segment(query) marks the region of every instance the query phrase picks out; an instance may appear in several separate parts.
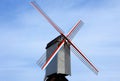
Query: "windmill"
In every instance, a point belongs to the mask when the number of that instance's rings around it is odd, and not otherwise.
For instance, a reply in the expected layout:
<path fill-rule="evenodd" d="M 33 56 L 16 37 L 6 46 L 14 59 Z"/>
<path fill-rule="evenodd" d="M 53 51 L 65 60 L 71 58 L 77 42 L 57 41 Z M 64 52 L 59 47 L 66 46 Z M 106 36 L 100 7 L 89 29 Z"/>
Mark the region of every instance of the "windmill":
<path fill-rule="evenodd" d="M 43 70 L 46 69 L 46 73 L 45 77 L 48 77 L 56 75 L 63 76 L 71 75 L 71 66 L 70 59 L 71 61 L 70 56 L 70 50 L 72 50 L 72 51 L 86 66 L 96 74 L 98 74 L 99 71 L 97 69 L 88 59 L 78 48 L 79 47 L 76 47 L 74 43 L 71 41 L 78 31 L 83 24 L 84 23 L 80 20 L 78 21 L 68 33 L 66 36 L 61 28 L 60 30 L 60 27 L 55 24 L 45 13 L 39 6 L 35 1 L 31 1 L 33 2 L 30 2 L 33 7 L 50 23 L 55 29 L 57 31 L 60 33 L 60 36 L 57 37 L 53 40 L 47 44 L 46 50 L 47 50 L 45 54 L 42 55 L 40 59 L 39 59 L 37 63 Z"/>

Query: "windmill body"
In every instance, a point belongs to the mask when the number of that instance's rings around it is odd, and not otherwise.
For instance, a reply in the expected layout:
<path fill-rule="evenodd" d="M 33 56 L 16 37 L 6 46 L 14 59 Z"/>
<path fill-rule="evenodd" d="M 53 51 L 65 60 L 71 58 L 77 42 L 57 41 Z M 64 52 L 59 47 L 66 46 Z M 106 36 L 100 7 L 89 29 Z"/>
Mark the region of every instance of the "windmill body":
<path fill-rule="evenodd" d="M 53 74 L 61 74 L 66 76 L 67 75 L 71 75 L 71 67 L 70 63 L 71 65 L 70 60 L 70 45 L 66 42 L 57 53 L 56 55 L 46 68 L 46 77 Z M 46 60 L 47 62 L 47 60 L 55 50 L 63 39 L 63 38 L 61 35 L 59 36 L 53 40 L 49 43 L 47 44 L 46 51 L 46 58 L 47 56 Z"/>

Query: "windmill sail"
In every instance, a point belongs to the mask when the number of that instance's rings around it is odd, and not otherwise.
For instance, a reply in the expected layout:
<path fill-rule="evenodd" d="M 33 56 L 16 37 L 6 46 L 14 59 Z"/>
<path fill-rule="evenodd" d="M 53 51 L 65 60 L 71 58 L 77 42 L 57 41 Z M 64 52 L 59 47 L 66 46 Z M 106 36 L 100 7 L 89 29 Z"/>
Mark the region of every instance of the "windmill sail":
<path fill-rule="evenodd" d="M 41 69 L 43 65 L 44 65 L 46 61 L 46 51 L 39 59 L 36 63 L 38 64 L 39 67 L 40 65 Z"/>
<path fill-rule="evenodd" d="M 66 38 L 74 50 L 75 52 L 76 50 L 77 55 L 78 53 L 80 57 L 81 55 L 82 60 L 89 65 L 90 69 L 93 69 L 96 74 L 98 74 L 98 70 L 97 69 L 87 58 L 75 45 L 68 39 Z"/>
<path fill-rule="evenodd" d="M 86 59 L 88 59 L 85 55 L 84 56 L 79 53 L 78 51 L 76 51 L 76 49 L 73 46 L 71 46 L 71 49 L 74 55 L 74 54 L 92 71 L 97 75 L 98 74 L 98 70 L 93 65 L 91 65 L 92 63 L 88 62 Z M 86 57 L 84 58 L 84 57 Z M 87 58 L 85 59 L 85 58 Z"/>
<path fill-rule="evenodd" d="M 81 20 L 79 20 L 72 28 L 68 33 L 66 36 L 69 40 L 72 40 L 78 32 L 82 26 L 83 25 L 83 21 Z"/>
<path fill-rule="evenodd" d="M 60 34 L 64 33 L 62 29 L 53 22 L 47 15 L 39 6 L 35 1 L 31 1 L 33 2 L 30 2 L 33 7 L 43 16 L 44 16 L 45 19 L 57 30 Z"/>

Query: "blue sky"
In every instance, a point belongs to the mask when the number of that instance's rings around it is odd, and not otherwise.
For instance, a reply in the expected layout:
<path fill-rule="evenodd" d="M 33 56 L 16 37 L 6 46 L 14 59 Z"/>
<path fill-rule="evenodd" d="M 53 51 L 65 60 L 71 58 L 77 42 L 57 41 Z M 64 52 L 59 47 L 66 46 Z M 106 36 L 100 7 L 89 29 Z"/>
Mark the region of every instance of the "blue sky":
<path fill-rule="evenodd" d="M 71 61 L 72 65 L 72 76 L 68 76 L 67 78 L 71 81 L 75 80 L 78 81 L 89 81 L 87 80 L 96 81 L 119 81 L 120 79 L 120 58 L 119 60 L 120 54 L 120 19 L 120 1 L 118 0 L 64 0 L 36 0 L 44 11 L 50 16 L 54 22 L 58 25 L 67 33 L 72 26 L 80 19 L 84 22 L 84 24 L 80 31 L 78 33 L 73 40 L 73 41 L 85 54 L 96 66 L 99 70 L 100 71 L 98 75 L 99 76 L 94 75 L 75 55 L 71 53 L 72 59 Z M 36 64 L 36 62 L 39 58 L 45 51 L 46 44 L 60 34 L 56 31 L 29 3 L 30 0 L 1 0 L 0 7 L 0 80 L 3 81 L 42 81 L 44 77 L 44 71 L 41 70 Z"/>

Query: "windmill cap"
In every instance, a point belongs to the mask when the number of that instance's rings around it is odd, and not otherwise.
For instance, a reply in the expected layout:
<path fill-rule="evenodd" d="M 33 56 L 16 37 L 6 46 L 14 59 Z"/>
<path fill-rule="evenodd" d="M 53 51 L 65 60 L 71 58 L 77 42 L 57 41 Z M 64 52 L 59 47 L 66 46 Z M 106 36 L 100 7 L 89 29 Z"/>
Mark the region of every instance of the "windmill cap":
<path fill-rule="evenodd" d="M 60 34 L 59 36 L 58 36 L 47 44 L 46 49 L 48 48 L 54 44 L 61 41 L 62 37 Z"/>

